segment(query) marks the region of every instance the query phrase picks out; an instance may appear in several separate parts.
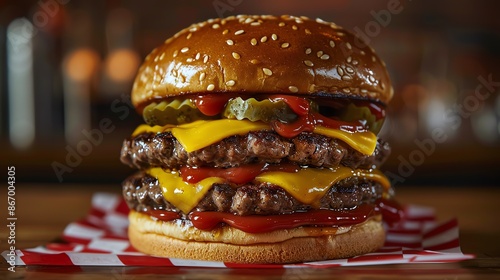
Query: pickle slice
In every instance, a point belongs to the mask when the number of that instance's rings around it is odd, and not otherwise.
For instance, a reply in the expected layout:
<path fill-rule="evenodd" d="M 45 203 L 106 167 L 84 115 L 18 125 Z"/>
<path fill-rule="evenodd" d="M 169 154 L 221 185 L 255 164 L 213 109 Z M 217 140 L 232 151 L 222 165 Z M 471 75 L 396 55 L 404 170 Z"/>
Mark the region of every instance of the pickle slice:
<path fill-rule="evenodd" d="M 162 101 L 158 103 L 154 102 L 145 107 L 143 111 L 143 117 L 146 123 L 150 125 L 155 125 L 180 124 L 192 122 L 196 120 L 205 119 L 211 118 L 203 114 L 199 111 L 194 103 L 190 99 L 178 100 L 180 99 L 175 99 L 171 101 Z"/>
<path fill-rule="evenodd" d="M 245 100 L 239 97 L 237 97 L 228 101 L 222 115 L 227 118 L 238 119 L 238 120 L 247 119 L 251 121 L 258 121 L 269 122 L 274 120 L 278 120 L 284 123 L 289 123 L 294 121 L 298 117 L 288 105 L 283 101 L 273 101 L 266 99 L 259 101 L 254 98 L 250 98 Z"/>
<path fill-rule="evenodd" d="M 376 134 L 380 131 L 384 122 L 384 118 L 377 120 L 376 116 L 371 113 L 370 109 L 364 106 L 357 106 L 351 103 L 343 109 L 340 114 L 339 118 L 344 121 L 354 121 L 361 120 L 367 128 L 369 130 Z"/>

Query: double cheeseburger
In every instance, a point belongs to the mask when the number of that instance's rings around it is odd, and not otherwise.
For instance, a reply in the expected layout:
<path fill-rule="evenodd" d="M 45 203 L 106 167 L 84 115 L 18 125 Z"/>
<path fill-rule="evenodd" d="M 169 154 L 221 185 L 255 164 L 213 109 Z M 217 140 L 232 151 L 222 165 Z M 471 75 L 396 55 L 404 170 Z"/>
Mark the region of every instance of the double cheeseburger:
<path fill-rule="evenodd" d="M 120 161 L 141 171 L 123 181 L 123 195 L 131 210 L 129 233 L 130 242 L 138 251 L 157 256 L 242 263 L 289 263 L 349 257 L 375 251 L 384 244 L 383 216 L 394 221 L 399 215 L 389 180 L 378 169 L 390 153 L 389 145 L 376 137 L 384 120 L 386 105 L 394 93 L 384 64 L 371 48 L 363 44 L 360 39 L 335 24 L 303 17 L 283 16 L 234 16 L 223 19 L 215 19 L 193 25 L 179 32 L 149 54 L 139 71 L 132 90 L 132 102 L 147 124 L 140 125 L 123 144 Z"/>

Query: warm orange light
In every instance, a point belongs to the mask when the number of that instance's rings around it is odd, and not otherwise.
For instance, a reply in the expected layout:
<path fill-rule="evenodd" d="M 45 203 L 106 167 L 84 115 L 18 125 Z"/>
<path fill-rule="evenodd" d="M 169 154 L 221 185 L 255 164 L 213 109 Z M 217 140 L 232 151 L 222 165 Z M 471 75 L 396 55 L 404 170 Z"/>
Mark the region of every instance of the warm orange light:
<path fill-rule="evenodd" d="M 67 56 L 64 63 L 64 70 L 67 76 L 74 81 L 83 82 L 89 81 L 94 74 L 97 69 L 99 61 L 99 58 L 96 52 L 90 49 L 85 48 L 81 48 L 76 50 L 69 54 Z"/>
<path fill-rule="evenodd" d="M 108 77 L 112 80 L 118 82 L 127 82 L 132 80 L 135 76 L 140 63 L 140 59 L 138 54 L 128 49 L 117 49 L 110 53 L 106 61 L 105 70 Z"/>

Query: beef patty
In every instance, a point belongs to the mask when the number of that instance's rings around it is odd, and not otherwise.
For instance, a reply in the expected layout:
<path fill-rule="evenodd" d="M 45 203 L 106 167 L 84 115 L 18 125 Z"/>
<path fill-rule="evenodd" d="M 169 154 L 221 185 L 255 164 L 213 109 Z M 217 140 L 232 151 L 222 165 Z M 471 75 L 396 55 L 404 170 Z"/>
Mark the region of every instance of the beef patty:
<path fill-rule="evenodd" d="M 174 136 L 170 132 L 158 133 L 143 133 L 125 140 L 121 152 L 121 161 L 131 167 L 142 169 L 153 167 L 159 167 L 177 169 L 184 165 L 196 167 L 206 166 L 221 168 L 233 167 L 253 163 L 279 163 L 285 161 L 306 165 L 321 167 L 335 167 L 340 164 L 353 168 L 374 168 L 381 165 L 390 154 L 390 146 L 385 142 L 378 140 L 374 154 L 367 156 L 355 150 L 340 140 L 313 133 L 302 133 L 292 139 L 284 138 L 272 131 L 259 131 L 241 135 L 231 136 L 207 147 L 188 153 Z"/>
<path fill-rule="evenodd" d="M 248 183 L 241 186 L 237 186 L 227 183 L 216 183 L 212 187 L 193 210 L 226 212 L 241 215 L 263 215 L 284 214 L 311 209 L 314 207 L 300 202 L 278 186 L 267 183 Z M 373 181 L 351 177 L 335 183 L 314 208 L 336 210 L 349 209 L 365 203 L 373 203 L 384 195 L 384 188 L 378 183 Z M 157 179 L 141 171 L 127 178 L 123 183 L 123 195 L 130 208 L 140 212 L 145 212 L 149 210 L 165 210 L 178 212 L 182 214 L 177 208 L 164 199 L 162 192 Z"/>

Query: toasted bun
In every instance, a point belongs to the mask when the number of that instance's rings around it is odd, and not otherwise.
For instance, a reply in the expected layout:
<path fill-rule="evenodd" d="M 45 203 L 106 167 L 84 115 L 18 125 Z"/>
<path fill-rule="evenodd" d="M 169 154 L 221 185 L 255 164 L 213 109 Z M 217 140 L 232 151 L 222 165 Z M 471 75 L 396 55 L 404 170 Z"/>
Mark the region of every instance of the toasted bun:
<path fill-rule="evenodd" d="M 385 65 L 371 47 L 364 44 L 360 38 L 332 23 L 300 17 L 284 16 L 235 16 L 222 19 L 214 19 L 192 25 L 176 34 L 150 53 L 139 70 L 132 92 L 132 103 L 140 109 L 152 100 L 190 94 L 218 93 L 229 92 L 260 94 L 277 93 L 345 97 L 367 99 L 386 103 L 392 98 L 393 92 L 391 84 Z"/>
<path fill-rule="evenodd" d="M 288 230 L 281 230 L 262 235 L 261 241 L 258 234 L 249 234 L 225 227 L 209 234 L 213 236 L 225 235 L 224 242 L 206 241 L 197 241 L 198 237 L 194 234 L 190 238 L 180 239 L 170 236 L 164 227 L 178 227 L 178 232 L 184 225 L 177 223 L 156 221 L 143 214 L 131 211 L 130 215 L 129 238 L 132 245 L 138 250 L 147 254 L 164 257 L 228 262 L 237 263 L 290 263 L 345 258 L 375 251 L 383 245 L 385 238 L 380 216 L 373 217 L 362 224 L 343 229 L 334 233 L 327 231 L 322 232 L 316 228 L 311 228 L 311 234 L 307 235 L 308 230 L 303 230 L 304 234 L 291 235 L 286 238 Z M 237 243 L 246 239 L 254 241 L 250 244 L 242 245 Z M 272 240 L 273 236 L 280 240 Z"/>

